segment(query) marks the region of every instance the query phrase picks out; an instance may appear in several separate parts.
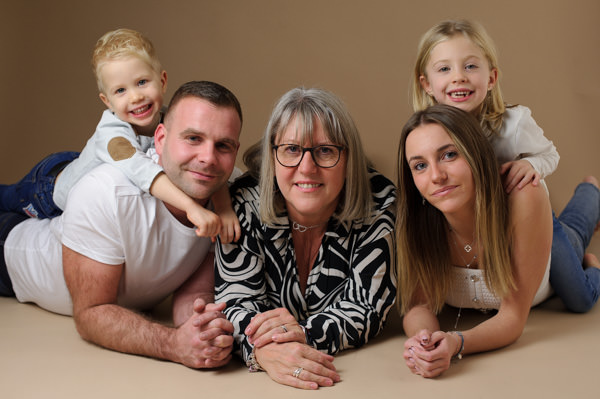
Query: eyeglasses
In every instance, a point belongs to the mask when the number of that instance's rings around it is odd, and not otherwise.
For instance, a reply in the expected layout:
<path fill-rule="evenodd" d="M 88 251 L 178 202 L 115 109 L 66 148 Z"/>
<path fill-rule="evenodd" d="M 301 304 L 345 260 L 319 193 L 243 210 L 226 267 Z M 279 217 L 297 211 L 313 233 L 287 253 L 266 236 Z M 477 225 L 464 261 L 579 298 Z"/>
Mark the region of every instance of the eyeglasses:
<path fill-rule="evenodd" d="M 344 148 L 344 146 L 336 145 L 321 145 L 313 147 L 305 147 L 295 144 L 281 144 L 271 146 L 275 151 L 277 161 L 284 167 L 295 167 L 299 165 L 303 158 L 306 152 L 310 152 L 312 158 L 316 165 L 322 168 L 332 168 L 340 161 L 341 152 Z"/>

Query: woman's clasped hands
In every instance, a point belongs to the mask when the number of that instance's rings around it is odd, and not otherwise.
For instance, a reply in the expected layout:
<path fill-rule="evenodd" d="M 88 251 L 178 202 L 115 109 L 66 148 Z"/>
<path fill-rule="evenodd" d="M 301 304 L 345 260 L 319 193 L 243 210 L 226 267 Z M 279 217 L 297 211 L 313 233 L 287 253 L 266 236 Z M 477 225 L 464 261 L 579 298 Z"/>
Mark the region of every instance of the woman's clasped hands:
<path fill-rule="evenodd" d="M 336 382 L 340 382 L 340 377 L 333 363 L 334 357 L 323 353 L 306 344 L 306 336 L 304 330 L 286 308 L 278 308 L 255 315 L 245 331 L 249 341 L 254 347 L 255 358 L 259 365 L 269 374 L 271 378 L 280 383 L 302 389 L 316 389 L 320 387 L 331 386 Z"/>
<path fill-rule="evenodd" d="M 421 331 L 405 341 L 403 356 L 407 366 L 412 373 L 428 378 L 439 376 L 450 367 L 452 357 L 460 351 L 461 347 L 461 338 L 456 333 L 450 332 L 437 331 L 432 333 L 426 329 Z"/>

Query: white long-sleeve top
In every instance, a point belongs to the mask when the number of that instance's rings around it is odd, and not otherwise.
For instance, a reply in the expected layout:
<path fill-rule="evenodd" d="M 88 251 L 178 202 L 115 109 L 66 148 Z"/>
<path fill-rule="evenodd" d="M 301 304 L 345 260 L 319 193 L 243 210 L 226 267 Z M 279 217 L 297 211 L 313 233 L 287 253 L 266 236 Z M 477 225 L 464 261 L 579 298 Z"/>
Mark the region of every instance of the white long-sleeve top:
<path fill-rule="evenodd" d="M 155 138 L 137 135 L 129 123 L 124 122 L 107 109 L 103 113 L 95 132 L 89 140 L 78 158 L 71 162 L 64 168 L 56 182 L 53 194 L 53 201 L 64 211 L 69 191 L 81 177 L 102 163 L 108 163 L 120 170 L 138 187 L 143 191 L 148 193 L 151 185 L 157 175 L 163 170 L 161 166 L 153 162 L 146 152 L 153 144 Z M 110 147 L 117 147 L 120 140 L 125 140 L 131 144 L 131 152 L 115 154 L 115 150 Z"/>
<path fill-rule="evenodd" d="M 501 128 L 499 134 L 492 137 L 491 142 L 500 164 L 511 161 L 524 159 L 530 162 L 535 170 L 540 174 L 542 179 L 553 173 L 557 168 L 560 157 L 552 141 L 545 137 L 543 131 L 531 116 L 531 112 L 529 108 L 521 105 L 507 108 L 503 116 L 503 123 Z"/>

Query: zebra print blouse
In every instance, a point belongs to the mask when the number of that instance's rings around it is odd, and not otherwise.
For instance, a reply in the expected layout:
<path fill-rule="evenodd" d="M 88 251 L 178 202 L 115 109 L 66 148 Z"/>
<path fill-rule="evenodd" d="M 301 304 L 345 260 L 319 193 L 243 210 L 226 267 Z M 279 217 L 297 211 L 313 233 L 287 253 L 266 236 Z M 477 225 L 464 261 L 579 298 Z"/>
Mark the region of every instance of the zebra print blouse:
<path fill-rule="evenodd" d="M 381 331 L 388 313 L 394 302 L 396 293 L 395 242 L 393 231 L 395 215 L 395 187 L 387 178 L 371 170 L 369 175 L 375 207 L 368 220 L 356 220 L 348 225 L 339 224 L 332 218 L 329 222 L 315 262 L 309 274 L 305 294 L 301 293 L 297 272 L 291 229 L 287 215 L 280 217 L 274 226 L 261 223 L 258 212 L 259 194 L 257 181 L 249 176 L 238 179 L 232 188 L 232 202 L 242 228 L 242 237 L 235 243 L 217 246 L 215 278 L 216 302 L 226 302 L 225 314 L 234 326 L 235 350 L 247 362 L 252 348 L 243 332 L 255 314 L 284 306 L 305 327 L 307 344 L 332 355 L 343 349 L 361 346 Z"/>

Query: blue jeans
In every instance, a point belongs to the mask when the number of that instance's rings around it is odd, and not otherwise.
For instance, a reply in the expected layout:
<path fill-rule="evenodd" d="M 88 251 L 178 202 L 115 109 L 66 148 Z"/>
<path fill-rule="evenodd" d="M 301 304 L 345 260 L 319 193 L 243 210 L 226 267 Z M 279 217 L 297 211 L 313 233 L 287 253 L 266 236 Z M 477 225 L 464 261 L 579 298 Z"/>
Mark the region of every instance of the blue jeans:
<path fill-rule="evenodd" d="M 0 296 L 14 296 L 15 294 L 13 290 L 12 284 L 8 274 L 4 254 L 4 244 L 9 233 L 15 226 L 28 218 L 27 216 L 17 213 L 7 212 L 5 213 L 0 213 Z"/>
<path fill-rule="evenodd" d="M 598 299 L 600 292 L 600 269 L 593 267 L 583 268 L 582 262 L 585 251 L 590 242 L 596 226 L 600 219 L 600 191 L 594 185 L 587 183 L 581 183 L 577 187 L 573 196 L 558 218 L 553 217 L 553 239 L 551 257 L 550 282 L 555 292 L 570 311 L 582 313 L 591 309 Z"/>
<path fill-rule="evenodd" d="M 40 219 L 57 217 L 63 211 L 53 202 L 53 194 L 56 177 L 61 170 L 70 162 L 79 156 L 79 152 L 58 152 L 50 155 L 37 164 L 22 180 L 17 183 L 10 185 L 0 185 L 0 212 L 13 212 Z"/>

